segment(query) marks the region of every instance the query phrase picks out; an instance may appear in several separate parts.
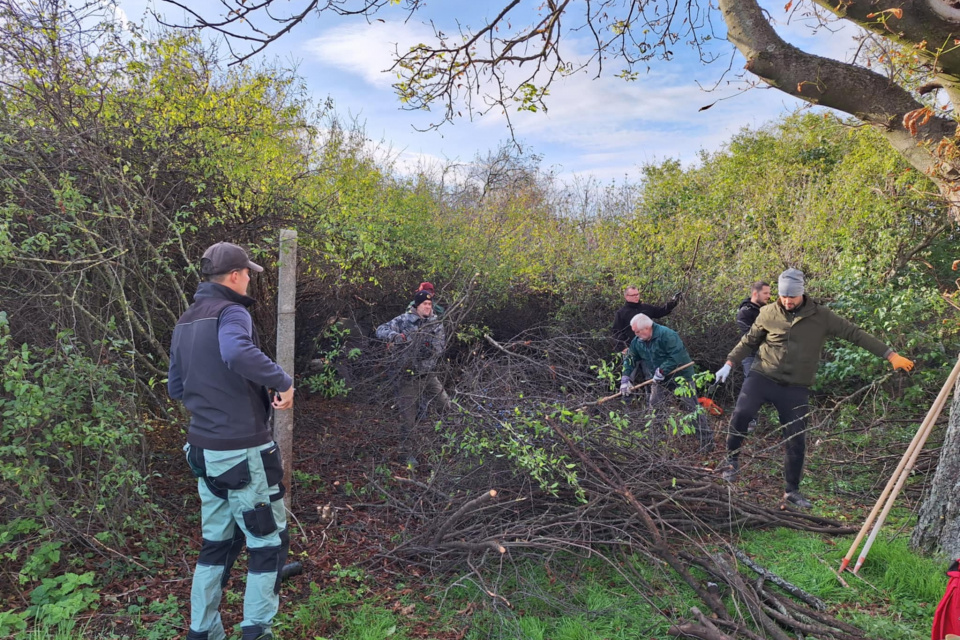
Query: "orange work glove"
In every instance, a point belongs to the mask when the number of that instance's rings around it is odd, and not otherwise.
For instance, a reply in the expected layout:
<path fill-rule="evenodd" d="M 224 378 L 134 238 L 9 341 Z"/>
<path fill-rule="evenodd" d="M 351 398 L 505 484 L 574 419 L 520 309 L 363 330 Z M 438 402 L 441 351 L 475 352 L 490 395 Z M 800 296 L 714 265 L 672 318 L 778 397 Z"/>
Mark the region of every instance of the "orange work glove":
<path fill-rule="evenodd" d="M 888 357 L 889 362 L 892 364 L 894 370 L 903 370 L 909 372 L 914 368 L 914 362 L 901 356 L 895 352 Z"/>

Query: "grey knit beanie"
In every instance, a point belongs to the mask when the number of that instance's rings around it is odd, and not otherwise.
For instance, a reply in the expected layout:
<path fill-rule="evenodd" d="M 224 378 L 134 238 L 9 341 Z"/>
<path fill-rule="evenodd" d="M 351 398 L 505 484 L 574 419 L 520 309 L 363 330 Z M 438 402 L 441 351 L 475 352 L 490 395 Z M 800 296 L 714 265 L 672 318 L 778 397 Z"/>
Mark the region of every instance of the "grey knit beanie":
<path fill-rule="evenodd" d="M 803 295 L 804 291 L 804 273 L 797 269 L 791 268 L 781 273 L 778 280 L 778 296 L 793 297 Z"/>

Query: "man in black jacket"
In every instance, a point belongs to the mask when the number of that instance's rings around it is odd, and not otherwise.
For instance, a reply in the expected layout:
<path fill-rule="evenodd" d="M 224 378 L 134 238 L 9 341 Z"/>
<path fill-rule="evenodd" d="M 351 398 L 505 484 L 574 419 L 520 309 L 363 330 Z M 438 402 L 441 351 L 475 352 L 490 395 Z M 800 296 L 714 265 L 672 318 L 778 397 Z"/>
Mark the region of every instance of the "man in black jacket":
<path fill-rule="evenodd" d="M 662 318 L 670 313 L 677 306 L 683 293 L 677 292 L 663 307 L 640 302 L 640 295 L 637 287 L 632 285 L 624 290 L 625 304 L 616 312 L 612 332 L 613 336 L 621 350 L 626 351 L 634 337 L 631 327 L 631 320 L 638 314 L 643 314 L 652 319 Z"/>
<path fill-rule="evenodd" d="M 279 587 L 289 545 L 284 504 L 283 470 L 278 447 L 274 442 L 268 419 L 272 409 L 285 410 L 293 407 L 293 379 L 260 349 L 258 336 L 248 309 L 255 301 L 247 295 L 251 272 L 261 272 L 263 268 L 249 260 L 245 250 L 234 244 L 222 242 L 209 247 L 201 260 L 201 272 L 205 279 L 198 287 L 193 303 L 179 319 L 173 332 L 167 388 L 171 398 L 182 401 L 191 414 L 186 447 L 188 465 L 198 479 L 201 508 L 202 545 L 193 577 L 191 600 L 191 620 L 186 640 L 226 640 L 218 606 L 231 569 L 246 543 L 249 555 L 241 628 L 242 640 L 272 640 L 271 624 L 279 605 Z"/>
<path fill-rule="evenodd" d="M 771 288 L 768 282 L 758 281 L 751 286 L 751 296 L 741 302 L 736 314 L 736 321 L 742 336 L 746 335 L 756 320 L 762 307 L 767 304 L 771 296 Z M 754 352 L 743 360 L 742 365 L 744 376 L 748 375 L 754 360 Z"/>

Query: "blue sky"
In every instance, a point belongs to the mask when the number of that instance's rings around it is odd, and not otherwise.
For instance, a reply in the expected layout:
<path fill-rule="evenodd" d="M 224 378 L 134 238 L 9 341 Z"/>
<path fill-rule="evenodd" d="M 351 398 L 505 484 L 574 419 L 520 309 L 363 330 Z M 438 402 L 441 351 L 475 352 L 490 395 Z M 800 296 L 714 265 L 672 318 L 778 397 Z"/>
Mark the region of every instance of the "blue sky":
<path fill-rule="evenodd" d="M 543 165 L 566 179 L 592 177 L 602 181 L 638 178 L 641 165 L 673 157 L 692 164 L 701 149 L 716 150 L 743 126 L 755 127 L 797 108 L 801 103 L 781 92 L 763 88 L 741 92 L 743 85 L 725 80 L 712 93 L 702 90 L 720 81 L 730 61 L 731 45 L 718 39 L 713 50 L 728 54 L 712 65 L 703 65 L 692 50 L 678 43 L 674 61 L 652 63 L 650 70 L 631 83 L 614 77 L 621 66 L 608 62 L 604 75 L 596 79 L 594 71 L 584 71 L 562 79 L 552 86 L 547 112 L 513 114 L 517 139 L 526 149 L 543 157 Z M 372 142 L 381 142 L 398 161 L 399 168 L 470 161 L 474 156 L 495 148 L 510 135 L 502 113 L 489 113 L 482 117 L 462 117 L 434 131 L 419 131 L 438 119 L 438 114 L 403 110 L 391 86 L 396 77 L 386 72 L 396 46 L 402 50 L 420 41 L 429 41 L 432 31 L 428 19 L 449 33 L 455 31 L 457 22 L 476 26 L 484 15 L 501 10 L 504 2 L 476 1 L 427 4 L 427 10 L 408 19 L 406 11 L 390 6 L 369 22 L 360 17 L 314 16 L 260 54 L 260 59 L 295 67 L 318 102 L 330 96 L 341 116 L 359 119 Z M 782 35 L 792 43 L 822 55 L 843 59 L 852 51 L 851 28 L 839 34 L 822 31 L 816 36 L 794 13 L 788 25 L 783 3 L 764 3 Z M 155 0 L 116 0 L 117 7 L 131 20 L 140 21 L 149 6 L 176 22 L 180 16 L 175 7 Z M 190 5 L 211 18 L 222 7 L 218 1 L 193 0 Z M 570 38 L 567 55 L 589 54 L 586 44 Z M 742 68 L 743 59 L 736 54 L 731 65 L 736 72 Z M 699 112 L 701 107 L 721 99 L 710 110 Z M 722 22 L 716 14 L 714 22 L 722 30 Z M 469 16 L 462 8 L 471 7 Z"/>

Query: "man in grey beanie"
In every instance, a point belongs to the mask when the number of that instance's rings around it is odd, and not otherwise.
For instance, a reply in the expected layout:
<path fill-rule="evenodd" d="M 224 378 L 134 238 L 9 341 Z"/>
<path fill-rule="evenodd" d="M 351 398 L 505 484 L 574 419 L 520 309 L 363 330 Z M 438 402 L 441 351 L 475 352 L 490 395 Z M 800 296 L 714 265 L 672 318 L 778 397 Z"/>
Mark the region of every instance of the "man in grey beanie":
<path fill-rule="evenodd" d="M 841 338 L 889 360 L 895 370 L 912 371 L 913 362 L 899 355 L 890 348 L 852 323 L 812 300 L 804 292 L 804 275 L 800 270 L 791 268 L 783 272 L 778 279 L 778 301 L 762 308 L 750 330 L 730 353 L 724 366 L 715 373 L 719 382 L 725 381 L 733 367 L 755 350 L 756 354 L 751 370 L 742 387 L 731 421 L 731 432 L 727 440 L 728 456 L 724 480 L 735 481 L 739 465 L 738 451 L 748 431 L 748 426 L 764 403 L 774 404 L 778 412 L 781 424 L 784 428 L 785 454 L 784 470 L 785 484 L 784 502 L 802 508 L 811 508 L 811 504 L 799 491 L 805 455 L 805 426 L 808 409 L 809 388 L 814 383 L 824 342 L 831 337 Z"/>

